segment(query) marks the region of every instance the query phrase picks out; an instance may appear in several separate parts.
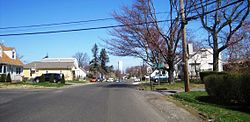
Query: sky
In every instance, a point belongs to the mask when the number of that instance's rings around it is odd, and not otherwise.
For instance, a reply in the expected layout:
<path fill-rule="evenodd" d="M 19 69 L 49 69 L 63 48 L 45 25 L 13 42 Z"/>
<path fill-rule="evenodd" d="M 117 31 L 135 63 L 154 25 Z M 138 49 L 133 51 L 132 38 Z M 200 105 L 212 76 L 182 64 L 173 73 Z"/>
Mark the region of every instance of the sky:
<path fill-rule="evenodd" d="M 39 24 L 56 23 L 78 21 L 111 17 L 112 11 L 117 11 L 119 12 L 122 6 L 131 5 L 134 0 L 0 0 L 0 27 L 18 26 Z M 108 39 L 111 37 L 108 33 L 109 29 L 102 29 L 100 30 L 96 30 L 54 34 L 34 35 L 12 36 L 4 37 L 0 37 L 0 43 L 4 43 L 6 46 L 15 47 L 18 54 L 23 56 L 22 60 L 25 64 L 34 61 L 40 60 L 47 55 L 52 58 L 62 57 L 66 58 L 71 57 L 77 52 L 86 52 L 89 56 L 91 60 L 92 56 L 91 49 L 95 43 L 99 46 L 99 50 L 105 46 L 103 39 Z M 30 28 L 8 29 L 0 30 L 0 34 L 26 32 L 45 31 L 69 29 L 87 28 L 103 26 L 114 25 L 118 24 L 113 20 L 105 20 L 107 21 L 102 21 L 85 23 L 69 25 L 48 27 L 36 28 Z M 141 60 L 129 57 L 118 57 L 110 55 L 110 61 L 109 65 L 117 66 L 119 60 L 123 61 L 124 68 L 132 66 L 141 65 L 142 61 Z M 167 5 L 166 0 L 156 0 L 155 5 L 159 12 L 165 11 L 164 9 Z"/>

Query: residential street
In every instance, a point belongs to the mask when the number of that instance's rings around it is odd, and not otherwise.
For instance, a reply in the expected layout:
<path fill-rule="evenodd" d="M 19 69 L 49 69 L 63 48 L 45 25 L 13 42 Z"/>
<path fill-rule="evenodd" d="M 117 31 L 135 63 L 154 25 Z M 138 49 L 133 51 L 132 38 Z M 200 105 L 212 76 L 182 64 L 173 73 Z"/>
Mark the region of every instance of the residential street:
<path fill-rule="evenodd" d="M 198 119 L 183 109 L 175 106 L 175 105 L 160 98 L 161 95 L 155 93 L 140 91 L 136 90 L 131 84 L 125 83 L 100 83 L 96 84 L 86 85 L 60 89 L 36 90 L 0 90 L 0 121 L 3 122 L 49 122 L 62 121 L 69 122 L 67 121 L 77 122 L 75 121 L 84 122 L 163 122 L 170 121 L 168 122 L 177 121 L 199 121 Z"/>

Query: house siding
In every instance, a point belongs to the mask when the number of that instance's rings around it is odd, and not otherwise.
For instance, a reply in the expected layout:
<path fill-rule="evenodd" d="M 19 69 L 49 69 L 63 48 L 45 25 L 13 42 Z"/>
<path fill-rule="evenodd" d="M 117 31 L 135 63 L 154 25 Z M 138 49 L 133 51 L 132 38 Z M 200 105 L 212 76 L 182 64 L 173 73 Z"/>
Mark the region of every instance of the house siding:
<path fill-rule="evenodd" d="M 37 76 L 41 76 L 42 74 L 51 73 L 60 73 L 64 74 L 65 80 L 72 80 L 74 79 L 73 72 L 71 69 L 39 69 L 33 70 L 32 76 L 31 73 L 31 69 L 24 69 L 24 77 L 30 79 L 37 77 Z"/>

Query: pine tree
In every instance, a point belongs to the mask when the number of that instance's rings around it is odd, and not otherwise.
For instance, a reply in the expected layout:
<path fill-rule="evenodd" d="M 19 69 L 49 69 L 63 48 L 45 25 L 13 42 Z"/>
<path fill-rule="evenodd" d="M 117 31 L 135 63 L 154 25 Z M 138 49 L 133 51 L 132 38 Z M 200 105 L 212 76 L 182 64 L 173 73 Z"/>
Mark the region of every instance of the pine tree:
<path fill-rule="evenodd" d="M 98 74 L 96 73 L 99 72 L 99 65 L 98 50 L 98 46 L 95 44 L 93 48 L 92 47 L 93 58 L 90 62 L 90 71 L 93 72 L 94 76 Z"/>
<path fill-rule="evenodd" d="M 105 49 L 102 49 L 100 53 L 100 57 L 99 58 L 100 62 L 100 66 L 102 74 L 104 74 L 108 73 L 108 69 L 107 64 L 109 62 L 109 58 L 107 53 Z"/>

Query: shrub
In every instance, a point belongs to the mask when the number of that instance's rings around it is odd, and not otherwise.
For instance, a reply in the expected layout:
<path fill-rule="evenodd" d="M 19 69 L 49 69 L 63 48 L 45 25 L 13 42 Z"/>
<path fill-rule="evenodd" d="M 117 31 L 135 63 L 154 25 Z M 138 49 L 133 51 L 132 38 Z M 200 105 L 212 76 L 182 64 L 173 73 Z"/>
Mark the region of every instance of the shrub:
<path fill-rule="evenodd" d="M 7 74 L 6 82 L 11 82 L 12 81 L 11 78 L 10 73 Z"/>
<path fill-rule="evenodd" d="M 65 78 L 63 73 L 62 76 L 61 83 L 64 84 L 65 84 Z"/>
<path fill-rule="evenodd" d="M 1 74 L 0 77 L 1 75 L 0 82 L 5 82 L 6 80 L 6 74 Z"/>
<path fill-rule="evenodd" d="M 228 73 L 224 72 L 219 72 L 211 71 L 207 71 L 205 72 L 200 72 L 200 78 L 202 82 L 204 82 L 204 78 L 210 75 L 215 75 L 213 74 L 218 75 L 224 75 Z"/>
<path fill-rule="evenodd" d="M 232 74 L 225 74 L 223 75 L 219 74 L 215 74 L 207 76 L 204 78 L 205 84 L 205 88 L 209 96 L 215 97 L 220 102 L 226 103 L 243 104 L 250 104 L 250 97 L 249 93 L 250 89 L 250 73 L 234 74 L 236 73 Z"/>
<path fill-rule="evenodd" d="M 41 75 L 40 80 L 39 78 L 40 82 L 45 82 L 45 76 L 43 75 Z"/>
<path fill-rule="evenodd" d="M 49 82 L 53 83 L 55 79 L 54 80 L 54 75 L 50 75 L 49 80 Z"/>

